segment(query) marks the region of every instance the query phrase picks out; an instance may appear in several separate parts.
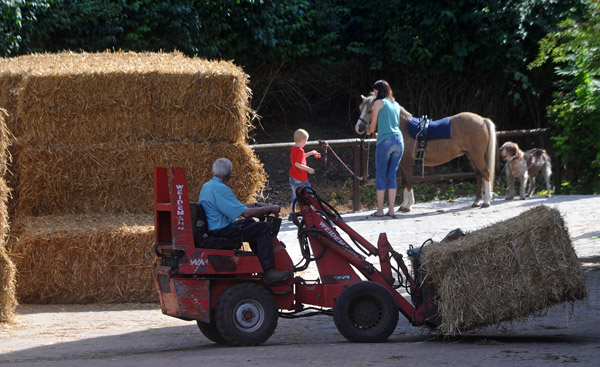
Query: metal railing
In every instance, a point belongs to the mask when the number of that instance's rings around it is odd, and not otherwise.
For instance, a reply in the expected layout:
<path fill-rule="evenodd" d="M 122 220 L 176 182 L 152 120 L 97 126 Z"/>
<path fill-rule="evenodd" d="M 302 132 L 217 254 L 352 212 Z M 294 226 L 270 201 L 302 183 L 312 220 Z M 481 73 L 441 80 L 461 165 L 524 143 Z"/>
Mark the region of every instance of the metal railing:
<path fill-rule="evenodd" d="M 367 183 L 367 154 L 364 155 L 365 147 L 376 142 L 376 139 L 356 139 L 348 139 L 330 140 L 324 141 L 331 147 L 351 147 L 353 150 L 353 171 L 355 174 L 353 178 L 353 210 L 356 211 L 360 210 L 360 186 Z M 448 180 L 468 179 L 475 178 L 475 172 L 469 172 L 467 173 L 437 174 L 412 177 L 413 182 L 434 182 Z M 519 130 L 497 131 L 496 134 L 497 138 L 505 138 L 542 135 L 550 131 L 548 128 L 539 128 L 537 129 Z M 272 143 L 270 144 L 260 144 L 250 145 L 250 148 L 257 152 L 281 151 L 290 150 L 294 145 L 294 143 Z M 317 148 L 321 146 L 321 141 L 311 141 L 306 144 L 305 148 Z"/>

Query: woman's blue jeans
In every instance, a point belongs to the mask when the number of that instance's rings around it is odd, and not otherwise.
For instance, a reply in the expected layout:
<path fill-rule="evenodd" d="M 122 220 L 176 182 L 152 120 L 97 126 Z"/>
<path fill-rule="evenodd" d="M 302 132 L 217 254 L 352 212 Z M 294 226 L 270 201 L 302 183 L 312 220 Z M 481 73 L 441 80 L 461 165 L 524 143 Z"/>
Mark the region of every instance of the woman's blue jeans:
<path fill-rule="evenodd" d="M 387 189 L 397 189 L 397 182 L 396 178 L 397 172 L 404 150 L 404 144 L 402 135 L 392 135 L 376 146 L 376 190 L 386 190 L 386 180 L 387 182 Z"/>

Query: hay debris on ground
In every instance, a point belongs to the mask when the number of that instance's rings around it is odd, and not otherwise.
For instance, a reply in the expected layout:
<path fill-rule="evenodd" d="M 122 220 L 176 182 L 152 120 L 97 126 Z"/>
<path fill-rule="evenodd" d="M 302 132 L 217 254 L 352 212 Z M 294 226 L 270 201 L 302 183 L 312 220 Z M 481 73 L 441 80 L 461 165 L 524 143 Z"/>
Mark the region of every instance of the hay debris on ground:
<path fill-rule="evenodd" d="M 234 172 L 230 186 L 241 202 L 249 202 L 261 194 L 267 178 L 262 165 L 247 144 L 176 142 L 148 142 L 131 144 L 101 144 L 84 147 L 63 146 L 41 149 L 24 146 L 16 156 L 15 163 L 20 176 L 17 191 L 16 212 L 22 215 L 41 215 L 77 213 L 151 213 L 153 206 L 153 167 L 158 166 L 177 166 L 186 168 L 190 200 L 195 200 L 203 184 L 212 177 L 212 165 L 218 157 L 227 157 L 232 161 Z"/>
<path fill-rule="evenodd" d="M 22 303 L 35 303 L 156 302 L 158 298 L 154 284 L 154 270 L 157 265 L 157 258 L 153 250 L 154 240 L 153 216 L 149 215 L 124 215 L 78 215 L 20 218 L 19 222 L 14 225 L 18 227 L 17 238 L 12 247 L 11 257 L 19 270 L 17 277 L 17 298 Z"/>
<path fill-rule="evenodd" d="M 435 284 L 438 298 L 438 312 L 443 322 L 438 328 L 443 334 L 454 335 L 475 328 L 498 324 L 504 321 L 518 320 L 537 314 L 555 304 L 584 299 L 587 293 L 584 275 L 562 217 L 558 210 L 539 205 L 518 216 L 469 233 L 464 237 L 449 243 L 434 243 L 423 248 L 422 265 Z"/>

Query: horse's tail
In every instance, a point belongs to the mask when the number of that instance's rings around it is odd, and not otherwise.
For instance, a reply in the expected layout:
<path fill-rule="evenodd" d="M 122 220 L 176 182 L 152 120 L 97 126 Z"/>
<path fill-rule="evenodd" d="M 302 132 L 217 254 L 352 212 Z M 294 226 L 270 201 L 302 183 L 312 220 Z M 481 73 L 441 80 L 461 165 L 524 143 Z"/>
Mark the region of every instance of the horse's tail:
<path fill-rule="evenodd" d="M 495 125 L 491 119 L 485 118 L 484 121 L 488 129 L 490 136 L 486 153 L 487 163 L 488 168 L 490 177 L 491 190 L 493 191 L 494 182 L 495 178 L 495 167 L 496 159 L 497 143 L 496 130 Z"/>

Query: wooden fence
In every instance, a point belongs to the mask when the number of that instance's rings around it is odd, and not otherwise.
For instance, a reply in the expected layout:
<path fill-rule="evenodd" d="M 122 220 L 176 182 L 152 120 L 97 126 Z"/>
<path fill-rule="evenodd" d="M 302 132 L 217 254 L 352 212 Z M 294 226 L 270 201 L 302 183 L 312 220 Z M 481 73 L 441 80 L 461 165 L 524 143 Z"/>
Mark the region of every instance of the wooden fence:
<path fill-rule="evenodd" d="M 339 147 L 352 148 L 353 154 L 353 158 L 352 167 L 348 169 L 354 171 L 353 180 L 353 210 L 357 212 L 360 208 L 360 185 L 367 183 L 367 154 L 364 153 L 368 144 L 374 144 L 377 139 L 351 139 L 329 140 L 325 141 L 329 146 L 337 148 Z M 475 172 L 470 172 L 466 173 L 437 174 L 421 176 L 413 176 L 413 182 L 433 182 L 447 180 L 470 179 L 475 178 Z M 537 128 L 539 129 L 496 131 L 497 139 L 504 138 L 534 136 L 538 136 L 543 135 L 549 132 L 549 128 Z M 290 150 L 294 145 L 294 143 L 274 143 L 270 144 L 256 144 L 249 147 L 256 152 L 279 151 Z M 305 148 L 318 148 L 323 144 L 319 141 L 311 141 L 306 144 Z M 557 184 L 556 179 L 561 177 L 555 166 L 555 191 L 559 190 L 560 186 L 560 180 Z"/>

